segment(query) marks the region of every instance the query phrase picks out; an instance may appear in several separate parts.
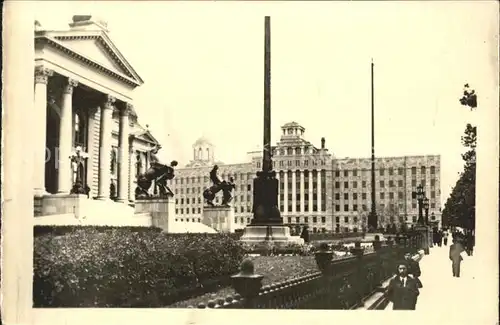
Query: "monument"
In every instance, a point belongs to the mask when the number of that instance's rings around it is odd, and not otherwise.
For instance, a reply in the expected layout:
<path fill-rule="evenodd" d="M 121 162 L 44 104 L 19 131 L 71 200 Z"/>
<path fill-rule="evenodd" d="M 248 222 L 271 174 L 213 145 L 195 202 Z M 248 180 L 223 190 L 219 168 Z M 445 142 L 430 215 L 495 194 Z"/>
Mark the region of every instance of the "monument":
<path fill-rule="evenodd" d="M 253 182 L 253 218 L 251 224 L 246 227 L 240 241 L 251 244 L 255 244 L 272 241 L 277 244 L 284 244 L 296 241 L 300 243 L 300 238 L 296 239 L 290 235 L 290 231 L 289 227 L 283 225 L 283 221 L 278 206 L 278 196 L 279 182 L 276 178 L 276 173 L 272 168 L 271 135 L 271 51 L 270 28 L 270 16 L 265 16 L 265 49 L 264 60 L 265 64 L 264 79 L 264 122 L 262 170 L 257 172 L 257 176 Z"/>
<path fill-rule="evenodd" d="M 174 194 L 167 185 L 167 180 L 172 180 L 175 176 L 174 171 L 174 167 L 178 165 L 177 161 L 173 160 L 169 166 L 160 162 L 156 155 L 159 149 L 155 148 L 150 151 L 150 157 L 151 161 L 150 166 L 144 173 L 138 175 L 137 182 L 137 186 L 135 190 L 135 214 L 150 213 L 152 220 L 152 225 L 160 228 L 167 232 L 172 228 L 172 223 L 175 222 L 175 202 L 173 198 Z"/>
<path fill-rule="evenodd" d="M 212 186 L 204 190 L 203 197 L 207 204 L 203 210 L 203 216 L 202 223 L 220 232 L 226 232 L 231 233 L 235 231 L 234 224 L 234 210 L 230 203 L 233 197 L 231 193 L 235 186 L 233 177 L 230 177 L 228 181 L 219 179 L 217 172 L 219 167 L 215 164 L 210 173 L 210 179 L 213 184 Z M 222 204 L 217 206 L 213 203 L 216 194 L 222 190 L 223 197 Z"/>

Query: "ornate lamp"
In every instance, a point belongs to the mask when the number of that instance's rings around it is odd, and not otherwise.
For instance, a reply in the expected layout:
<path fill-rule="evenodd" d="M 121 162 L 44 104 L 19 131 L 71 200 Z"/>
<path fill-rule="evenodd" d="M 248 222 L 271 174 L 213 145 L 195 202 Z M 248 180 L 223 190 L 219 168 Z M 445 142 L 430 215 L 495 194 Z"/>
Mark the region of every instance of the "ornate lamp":
<path fill-rule="evenodd" d="M 423 204 L 425 211 L 425 224 L 428 225 L 429 223 L 429 214 L 428 216 L 429 210 L 429 200 L 426 196 L 423 200 Z"/>

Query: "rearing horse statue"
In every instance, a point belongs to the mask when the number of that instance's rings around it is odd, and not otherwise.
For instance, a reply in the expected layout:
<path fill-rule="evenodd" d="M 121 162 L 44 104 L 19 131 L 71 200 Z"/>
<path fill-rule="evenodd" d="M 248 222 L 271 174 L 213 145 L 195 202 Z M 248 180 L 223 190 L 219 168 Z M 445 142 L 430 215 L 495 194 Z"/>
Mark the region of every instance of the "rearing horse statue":
<path fill-rule="evenodd" d="M 137 186 L 135 192 L 136 199 L 143 199 L 151 197 L 149 190 L 154 182 L 156 187 L 158 190 L 158 196 L 162 198 L 173 197 L 173 193 L 167 185 L 166 182 L 174 178 L 174 167 L 178 165 L 178 162 L 174 160 L 170 163 L 170 166 L 165 165 L 158 162 L 155 158 L 151 163 L 149 169 L 144 173 L 139 175 L 137 181 Z"/>
<path fill-rule="evenodd" d="M 222 206 L 229 206 L 229 204 L 232 200 L 232 196 L 231 193 L 235 186 L 233 177 L 230 177 L 229 181 L 220 180 L 217 175 L 218 166 L 216 164 L 210 173 L 210 179 L 214 185 L 204 190 L 203 194 L 204 200 L 205 198 L 207 205 L 214 206 L 213 200 L 215 199 L 216 194 L 222 190 L 223 192 L 223 197 Z"/>

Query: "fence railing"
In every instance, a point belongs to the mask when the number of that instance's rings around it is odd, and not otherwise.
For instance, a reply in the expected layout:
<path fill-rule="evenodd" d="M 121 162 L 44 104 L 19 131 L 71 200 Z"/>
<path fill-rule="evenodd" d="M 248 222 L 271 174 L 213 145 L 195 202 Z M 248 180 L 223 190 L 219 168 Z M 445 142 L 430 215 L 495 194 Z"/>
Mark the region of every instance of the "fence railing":
<path fill-rule="evenodd" d="M 244 260 L 241 265 L 240 272 L 232 277 L 232 284 L 236 294 L 211 300 L 206 303 L 201 303 L 190 308 L 210 308 L 281 309 L 356 309 L 363 305 L 366 299 L 378 291 L 384 292 L 383 283 L 387 281 L 394 273 L 397 261 L 402 258 L 407 248 L 418 249 L 418 234 L 408 234 L 404 236 L 395 236 L 383 243 L 377 240 L 373 244 L 374 251 L 365 252 L 358 241 L 352 251 L 352 256 L 340 259 L 333 259 L 334 253 L 328 250 L 328 246 L 323 246 L 315 255 L 318 271 L 311 274 L 271 285 L 262 286 L 263 276 L 255 273 L 253 263 L 249 260 Z"/>

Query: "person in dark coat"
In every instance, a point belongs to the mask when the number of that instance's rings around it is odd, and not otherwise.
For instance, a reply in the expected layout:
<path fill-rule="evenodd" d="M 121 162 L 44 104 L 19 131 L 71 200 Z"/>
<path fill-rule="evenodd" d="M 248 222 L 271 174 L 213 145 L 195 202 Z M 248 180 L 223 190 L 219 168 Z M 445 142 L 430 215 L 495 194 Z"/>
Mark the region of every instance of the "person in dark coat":
<path fill-rule="evenodd" d="M 419 264 L 419 262 L 415 261 L 412 256 L 412 252 L 408 250 L 408 251 L 405 252 L 405 256 L 404 257 L 407 264 L 408 269 L 407 271 L 409 275 L 413 276 L 417 283 L 418 288 L 422 288 L 423 286 L 419 278 L 421 275 L 421 270 Z"/>
<path fill-rule="evenodd" d="M 449 254 L 449 258 L 452 262 L 452 269 L 453 277 L 460 277 L 460 268 L 461 262 L 463 259 L 461 255 L 461 253 L 465 250 L 463 246 L 458 240 L 458 239 L 454 238 L 453 243 L 450 247 Z"/>
<path fill-rule="evenodd" d="M 397 264 L 397 273 L 395 277 L 391 279 L 388 289 L 387 294 L 388 299 L 393 303 L 393 310 L 415 310 L 416 308 L 417 299 L 419 295 L 419 291 L 416 280 L 408 275 L 408 265 L 406 261 L 402 261 Z"/>

